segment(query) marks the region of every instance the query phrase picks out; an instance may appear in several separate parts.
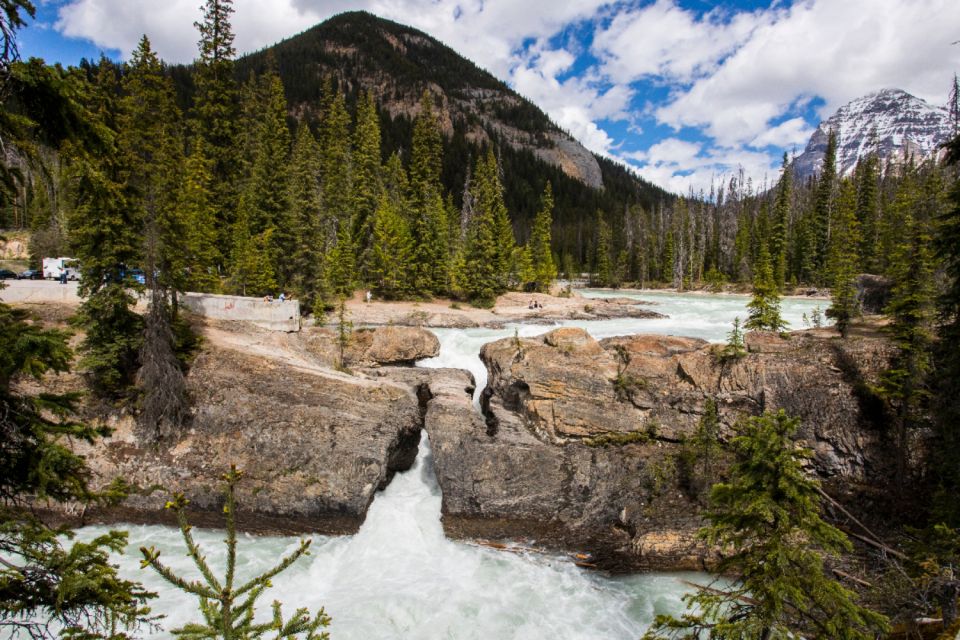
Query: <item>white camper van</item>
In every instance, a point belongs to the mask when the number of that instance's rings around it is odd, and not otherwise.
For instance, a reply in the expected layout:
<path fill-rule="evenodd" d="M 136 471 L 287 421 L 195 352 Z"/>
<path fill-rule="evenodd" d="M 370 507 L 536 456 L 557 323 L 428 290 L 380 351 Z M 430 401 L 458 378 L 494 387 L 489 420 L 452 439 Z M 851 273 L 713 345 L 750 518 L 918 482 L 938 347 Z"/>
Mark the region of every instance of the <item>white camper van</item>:
<path fill-rule="evenodd" d="M 79 263 L 76 259 L 65 257 L 60 257 L 56 258 L 43 258 L 42 265 L 43 277 L 46 279 L 53 279 L 55 280 L 60 278 L 61 269 L 66 270 L 68 280 L 79 280 L 80 276 Z"/>

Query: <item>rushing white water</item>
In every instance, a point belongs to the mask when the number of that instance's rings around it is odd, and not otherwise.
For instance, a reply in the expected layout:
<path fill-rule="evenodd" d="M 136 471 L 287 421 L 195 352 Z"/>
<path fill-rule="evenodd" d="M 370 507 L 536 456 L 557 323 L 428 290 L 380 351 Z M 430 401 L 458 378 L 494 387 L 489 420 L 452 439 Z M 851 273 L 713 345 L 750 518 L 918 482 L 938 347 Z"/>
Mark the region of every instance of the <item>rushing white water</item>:
<path fill-rule="evenodd" d="M 301 605 L 316 610 L 322 605 L 334 620 L 330 632 L 334 640 L 541 639 L 557 640 L 634 639 L 641 636 L 656 614 L 682 611 L 683 580 L 702 580 L 703 574 L 651 574 L 615 577 L 580 569 L 565 557 L 520 550 L 504 551 L 445 539 L 440 520 L 441 494 L 434 476 L 428 438 L 423 439 L 414 468 L 397 476 L 375 500 L 360 531 L 354 536 L 332 537 L 314 536 L 312 554 L 273 580 L 274 588 L 263 597 L 259 613 L 266 616 L 272 599 L 281 599 L 288 614 Z M 670 316 L 667 320 L 622 319 L 598 322 L 564 321 L 564 326 L 583 326 L 597 338 L 636 333 L 661 333 L 696 336 L 722 342 L 735 316 L 745 317 L 745 296 L 687 296 L 645 293 L 636 297 L 657 302 L 655 309 Z M 199 578 L 184 550 L 178 530 L 156 526 L 132 526 L 127 554 L 117 558 L 123 576 L 138 580 L 160 595 L 151 606 L 166 617 L 155 637 L 169 637 L 169 630 L 199 618 L 195 602 L 171 587 L 150 570 L 139 570 L 139 546 L 155 546 L 162 551 L 162 559 L 180 575 Z M 548 326 L 520 325 L 497 330 L 436 330 L 441 342 L 440 357 L 423 362 L 423 366 L 466 368 L 473 373 L 481 390 L 487 375 L 477 355 L 483 343 L 515 334 L 533 336 L 553 328 Z M 240 540 L 239 580 L 270 568 L 282 554 L 296 548 L 296 538 L 245 536 Z M 221 573 L 226 563 L 222 531 L 196 530 L 209 562 Z M 787 320 L 799 327 L 802 313 L 810 314 L 817 301 L 786 300 L 783 306 Z M 104 527 L 88 527 L 78 533 L 83 540 L 103 532 Z M 594 297 L 635 294 L 586 292 Z"/>
<path fill-rule="evenodd" d="M 282 600 L 288 613 L 303 605 L 315 610 L 322 606 L 334 618 L 330 631 L 334 639 L 376 640 L 492 639 L 629 639 L 639 637 L 657 614 L 683 610 L 682 597 L 688 589 L 682 580 L 702 580 L 702 574 L 654 574 L 614 577 L 578 568 L 566 557 L 521 550 L 505 551 L 448 540 L 443 533 L 440 521 L 441 494 L 433 473 L 428 438 L 423 439 L 414 468 L 397 476 L 375 500 L 360 531 L 355 536 L 333 537 L 314 536 L 312 554 L 273 580 L 274 588 L 263 597 L 259 613 L 266 614 L 273 598 Z M 137 547 L 153 545 L 162 551 L 163 561 L 191 579 L 199 578 L 175 529 L 156 526 L 132 526 L 127 554 L 117 559 L 123 576 L 138 580 L 160 595 L 151 607 L 166 616 L 154 637 L 169 637 L 169 630 L 199 618 L 195 603 L 148 570 L 139 570 Z M 239 543 L 238 577 L 239 581 L 265 570 L 296 546 L 296 538 L 244 536 Z M 198 529 L 195 533 L 216 573 L 222 573 L 226 561 L 222 532 Z M 104 527 L 89 527 L 78 532 L 83 540 L 105 531 Z"/>

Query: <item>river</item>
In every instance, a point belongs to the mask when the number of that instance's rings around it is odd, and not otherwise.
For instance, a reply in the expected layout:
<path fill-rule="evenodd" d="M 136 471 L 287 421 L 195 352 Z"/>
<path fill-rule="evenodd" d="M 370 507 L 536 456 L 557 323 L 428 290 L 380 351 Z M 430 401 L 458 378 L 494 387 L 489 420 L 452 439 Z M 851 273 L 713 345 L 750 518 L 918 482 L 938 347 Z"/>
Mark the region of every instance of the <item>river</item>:
<path fill-rule="evenodd" d="M 658 613 L 681 612 L 686 580 L 704 580 L 703 574 L 673 573 L 613 576 L 578 568 L 566 557 L 521 550 L 505 551 L 445 539 L 440 521 L 441 493 L 433 472 L 428 438 L 423 438 L 414 468 L 395 476 L 390 485 L 376 497 L 357 535 L 334 537 L 314 536 L 312 554 L 273 580 L 274 588 L 261 598 L 260 613 L 266 616 L 271 600 L 280 599 L 288 613 L 297 607 L 324 608 L 334 620 L 329 630 L 334 640 L 507 640 L 625 640 L 639 638 Z M 567 321 L 560 325 L 584 327 L 596 338 L 637 333 L 657 333 L 692 336 L 723 342 L 735 316 L 745 318 L 747 297 L 650 293 L 634 294 L 586 291 L 586 296 L 631 296 L 657 303 L 654 309 L 670 316 L 666 319 L 623 319 L 591 322 Z M 128 552 L 117 559 L 123 575 L 140 581 L 160 596 L 150 606 L 167 617 L 153 637 L 169 637 L 168 630 L 200 618 L 195 603 L 147 570 L 139 570 L 139 546 L 155 546 L 162 551 L 163 560 L 180 575 L 197 576 L 176 529 L 157 526 L 130 526 Z M 522 337 L 540 334 L 554 327 L 538 325 L 511 325 L 501 329 L 435 330 L 441 341 L 441 355 L 420 364 L 432 367 L 456 367 L 471 370 L 481 389 L 487 377 L 478 355 L 482 343 L 519 333 Z M 242 535 L 239 544 L 238 579 L 263 571 L 296 546 L 297 538 Z M 226 561 L 222 531 L 194 531 L 215 571 L 222 571 Z M 824 302 L 789 298 L 783 302 L 784 317 L 795 328 L 803 328 L 802 317 Z M 105 527 L 87 527 L 78 532 L 82 540 L 103 532 Z"/>

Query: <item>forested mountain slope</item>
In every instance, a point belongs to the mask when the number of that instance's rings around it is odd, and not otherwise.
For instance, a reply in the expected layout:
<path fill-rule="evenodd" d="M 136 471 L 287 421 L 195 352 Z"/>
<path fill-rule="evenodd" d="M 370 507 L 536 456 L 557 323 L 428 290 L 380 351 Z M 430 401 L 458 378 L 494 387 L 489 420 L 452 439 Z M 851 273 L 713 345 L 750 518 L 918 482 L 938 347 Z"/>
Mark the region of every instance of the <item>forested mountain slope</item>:
<path fill-rule="evenodd" d="M 363 12 L 350 12 L 339 15 L 267 49 L 237 59 L 236 78 L 242 82 L 274 65 L 283 83 L 291 118 L 316 122 L 322 110 L 323 84 L 328 77 L 346 97 L 351 112 L 361 91 L 373 93 L 381 118 L 383 160 L 396 151 L 408 153 L 414 122 L 424 90 L 431 92 L 444 139 L 442 181 L 459 206 L 468 167 L 485 146 L 494 145 L 501 161 L 506 202 L 519 240 L 523 242 L 546 182 L 551 181 L 556 199 L 554 235 L 556 248 L 586 257 L 588 231 L 597 210 L 619 217 L 629 205 L 639 204 L 650 210 L 659 203 L 672 200 L 672 195 L 608 160 L 591 153 L 551 121 L 543 111 L 491 75 L 440 42 L 419 31 Z M 170 68 L 183 106 L 188 106 L 194 93 L 190 66 Z"/>

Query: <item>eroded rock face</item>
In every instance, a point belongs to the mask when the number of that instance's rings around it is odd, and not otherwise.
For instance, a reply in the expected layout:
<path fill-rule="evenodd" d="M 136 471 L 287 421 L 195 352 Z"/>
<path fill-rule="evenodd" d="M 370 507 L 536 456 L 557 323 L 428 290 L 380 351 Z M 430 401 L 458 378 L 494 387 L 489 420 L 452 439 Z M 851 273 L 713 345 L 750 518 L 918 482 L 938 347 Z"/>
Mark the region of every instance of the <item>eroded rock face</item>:
<path fill-rule="evenodd" d="M 887 472 L 881 434 L 873 429 L 858 388 L 874 379 L 888 356 L 884 342 L 876 340 L 846 340 L 796 333 L 788 341 L 774 334 L 750 334 L 747 356 L 735 362 L 721 362 L 714 347 L 701 340 L 660 336 L 635 336 L 596 341 L 580 329 L 563 328 L 534 339 L 509 338 L 486 345 L 480 354 L 490 372 L 485 415 L 465 421 L 439 409 L 445 403 L 431 400 L 425 424 L 433 443 L 435 465 L 444 497 L 444 525 L 450 536 L 532 538 L 544 544 L 590 551 L 599 565 L 613 569 L 661 569 L 702 568 L 707 552 L 694 538 L 700 524 L 701 497 L 685 488 L 679 455 L 683 439 L 694 432 L 710 397 L 718 402 L 723 439 L 732 436 L 734 424 L 742 417 L 781 408 L 801 419 L 800 441 L 814 450 L 814 471 L 826 478 L 838 478 L 848 483 L 867 482 Z"/>
<path fill-rule="evenodd" d="M 177 439 L 154 444 L 128 420 L 118 422 L 115 436 L 93 450 L 85 451 L 99 483 L 120 475 L 141 489 L 118 510 L 89 514 L 96 518 L 111 520 L 155 521 L 164 517 L 162 506 L 172 491 L 183 491 L 190 501 L 195 524 L 221 526 L 221 475 L 234 464 L 244 472 L 245 478 L 238 488 L 240 527 L 253 530 L 349 533 L 357 531 L 378 488 L 385 486 L 394 472 L 409 469 L 415 458 L 422 425 L 422 407 L 415 388 L 383 378 L 371 379 L 320 369 L 305 369 L 227 349 L 210 348 L 198 357 L 188 377 L 191 396 L 196 398 L 192 426 Z"/>
<path fill-rule="evenodd" d="M 438 356 L 440 347 L 439 341 L 433 333 L 423 328 L 403 326 L 386 326 L 373 329 L 360 329 L 352 332 L 345 353 L 345 365 L 349 367 L 371 367 L 401 365 L 413 365 L 417 360 Z M 324 328 L 310 330 L 303 338 L 310 352 L 329 366 L 339 365 L 339 350 L 337 330 Z"/>

